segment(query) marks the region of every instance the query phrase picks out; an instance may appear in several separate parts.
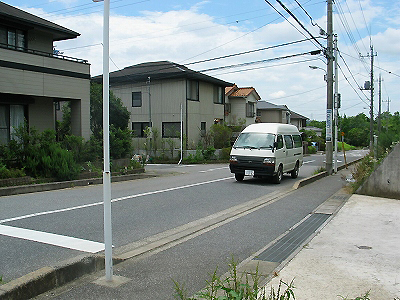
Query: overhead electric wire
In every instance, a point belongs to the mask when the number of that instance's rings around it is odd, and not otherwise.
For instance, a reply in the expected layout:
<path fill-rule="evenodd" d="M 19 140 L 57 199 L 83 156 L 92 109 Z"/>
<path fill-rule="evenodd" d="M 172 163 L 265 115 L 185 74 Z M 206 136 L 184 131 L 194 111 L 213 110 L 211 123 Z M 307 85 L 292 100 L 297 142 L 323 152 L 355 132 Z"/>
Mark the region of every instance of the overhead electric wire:
<path fill-rule="evenodd" d="M 291 25 L 302 35 L 307 38 L 307 36 L 302 32 L 293 24 L 278 10 L 268 1 L 270 0 L 265 0 L 265 2 L 271 6 L 275 11 Z M 318 41 L 318 45 L 319 43 L 324 50 L 324 45 L 323 47 Z M 316 45 L 311 41 L 314 45 L 315 46 L 318 48 L 318 46 Z"/>
<path fill-rule="evenodd" d="M 302 39 L 304 40 L 300 40 L 286 43 L 272 46 L 261 48 L 253 50 L 246 51 L 228 55 L 202 60 L 185 64 L 186 66 L 200 63 L 212 61 L 222 59 L 233 57 L 241 55 L 248 54 L 261 51 L 267 50 L 280 47 L 294 44 L 299 43 L 310 40 L 311 39 Z"/>
<path fill-rule="evenodd" d="M 322 49 L 326 49 L 325 48 L 308 30 L 297 18 L 280 0 L 276 0 L 295 21 L 301 26 L 303 30 L 307 32 L 314 41 L 318 44 L 319 44 Z M 266 1 L 268 0 L 264 0 Z"/>
<path fill-rule="evenodd" d="M 317 51 L 312 51 L 295 54 L 279 57 L 269 59 L 261 60 L 250 62 L 237 64 L 219 67 L 211 68 L 199 71 L 200 72 L 207 72 L 217 70 L 225 69 L 229 68 L 233 68 L 251 65 L 255 64 L 259 64 L 273 61 L 278 60 L 290 58 L 299 56 L 308 55 L 315 55 L 321 52 L 321 50 L 315 50 Z"/>

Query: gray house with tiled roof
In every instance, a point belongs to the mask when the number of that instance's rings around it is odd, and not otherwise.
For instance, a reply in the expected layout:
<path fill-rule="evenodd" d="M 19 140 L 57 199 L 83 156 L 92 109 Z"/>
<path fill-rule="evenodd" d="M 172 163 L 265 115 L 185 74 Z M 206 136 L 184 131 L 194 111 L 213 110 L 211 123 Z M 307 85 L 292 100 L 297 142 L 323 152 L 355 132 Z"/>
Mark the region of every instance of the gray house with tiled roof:
<path fill-rule="evenodd" d="M 244 87 L 240 88 L 235 84 L 225 88 L 225 122 L 231 125 L 235 125 L 244 120 L 246 126 L 251 124 L 255 122 L 256 116 L 256 104 L 261 98 L 257 92 L 254 87 Z"/>
<path fill-rule="evenodd" d="M 226 86 L 231 86 L 231 83 L 192 70 L 182 65 L 167 61 L 158 61 L 138 64 L 110 73 L 110 88 L 116 96 L 120 98 L 131 114 L 130 122 L 135 135 L 134 144 L 142 148 L 145 141 L 145 129 L 150 125 L 158 131 L 161 138 L 173 138 L 177 144 L 179 142 L 181 123 L 181 106 L 183 118 L 183 133 L 187 140 L 188 148 L 196 148 L 198 142 L 214 123 L 221 122 L 224 118 L 224 91 Z M 91 78 L 95 82 L 102 83 L 102 75 Z"/>
<path fill-rule="evenodd" d="M 13 136 L 14 129 L 27 120 L 29 127 L 34 127 L 40 131 L 47 129 L 55 129 L 57 104 L 61 101 L 71 101 L 72 129 L 73 134 L 89 138 L 90 134 L 90 65 L 84 60 L 53 54 L 53 42 L 79 37 L 79 33 L 73 31 L 4 3 L 0 1 L 0 143 L 7 143 Z"/>

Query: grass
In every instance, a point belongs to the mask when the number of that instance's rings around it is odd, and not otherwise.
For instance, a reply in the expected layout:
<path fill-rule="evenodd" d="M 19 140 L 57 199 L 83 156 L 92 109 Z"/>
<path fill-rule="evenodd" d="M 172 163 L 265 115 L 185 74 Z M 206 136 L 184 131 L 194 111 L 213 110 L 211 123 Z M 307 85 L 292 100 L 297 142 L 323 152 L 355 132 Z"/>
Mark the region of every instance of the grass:
<path fill-rule="evenodd" d="M 192 297 L 188 297 L 188 292 L 184 285 L 174 281 L 175 287 L 175 299 L 186 300 L 208 299 L 213 300 L 240 300 L 244 299 L 251 300 L 286 300 L 295 299 L 293 280 L 289 285 L 281 280 L 277 289 L 276 290 L 272 287 L 268 293 L 264 287 L 260 287 L 260 280 L 263 276 L 259 274 L 257 266 L 255 274 L 248 274 L 246 273 L 239 276 L 237 268 L 237 263 L 233 258 L 229 264 L 229 275 L 224 279 L 217 275 L 218 268 L 210 275 L 210 279 L 205 281 L 206 287 Z"/>

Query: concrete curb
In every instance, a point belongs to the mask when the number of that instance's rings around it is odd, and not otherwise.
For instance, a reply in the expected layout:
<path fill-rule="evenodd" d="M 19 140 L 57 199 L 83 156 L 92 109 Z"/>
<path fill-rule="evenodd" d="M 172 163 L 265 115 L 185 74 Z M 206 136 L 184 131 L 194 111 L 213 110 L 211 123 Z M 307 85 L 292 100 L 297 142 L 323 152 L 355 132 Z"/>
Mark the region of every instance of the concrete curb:
<path fill-rule="evenodd" d="M 89 256 L 79 256 L 70 260 L 68 260 L 57 266 L 53 267 L 44 267 L 5 284 L 0 285 L 0 300 L 25 299 L 29 299 L 74 280 L 84 275 L 101 270 L 105 268 L 105 260 L 103 255 L 91 255 Z M 117 264 L 124 260 L 118 259 L 113 259 L 113 264 Z"/>
<path fill-rule="evenodd" d="M 304 179 L 298 181 L 293 185 L 293 189 L 297 189 L 302 187 L 313 182 L 329 175 L 328 174 L 325 170 L 324 172 L 319 173 L 310 177 L 308 177 Z M 347 163 L 347 167 L 351 165 L 355 164 L 361 161 L 364 157 L 362 157 L 360 158 L 355 160 L 351 162 Z M 344 165 L 338 167 L 338 171 L 339 171 L 346 168 L 346 166 Z"/>
<path fill-rule="evenodd" d="M 84 186 L 96 184 L 101 184 L 103 180 L 102 178 L 92 178 L 90 179 L 74 180 L 72 181 L 56 182 L 41 184 L 35 184 L 19 186 L 6 187 L 0 188 L 0 196 L 6 196 L 20 194 L 48 191 L 61 189 L 70 188 L 78 186 Z M 112 182 L 126 181 L 131 180 L 145 178 L 154 177 L 158 175 L 151 173 L 145 173 L 144 172 L 140 173 L 132 174 L 116 176 L 111 178 Z"/>

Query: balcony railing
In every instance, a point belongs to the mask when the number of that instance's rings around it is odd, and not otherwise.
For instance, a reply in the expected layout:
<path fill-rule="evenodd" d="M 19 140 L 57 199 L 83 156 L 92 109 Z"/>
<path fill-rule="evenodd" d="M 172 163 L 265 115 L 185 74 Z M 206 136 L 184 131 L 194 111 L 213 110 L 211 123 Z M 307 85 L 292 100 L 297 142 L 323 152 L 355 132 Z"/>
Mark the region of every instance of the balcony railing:
<path fill-rule="evenodd" d="M 7 49 L 20 52 L 33 54 L 36 55 L 48 57 L 51 57 L 64 60 L 72 61 L 85 64 L 88 64 L 88 60 L 85 60 L 68 56 L 66 56 L 61 53 L 52 53 L 36 50 L 25 48 L 23 48 L 15 46 L 2 43 L 0 43 L 0 48 Z"/>

